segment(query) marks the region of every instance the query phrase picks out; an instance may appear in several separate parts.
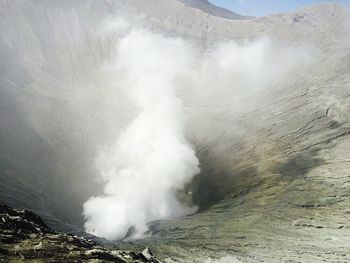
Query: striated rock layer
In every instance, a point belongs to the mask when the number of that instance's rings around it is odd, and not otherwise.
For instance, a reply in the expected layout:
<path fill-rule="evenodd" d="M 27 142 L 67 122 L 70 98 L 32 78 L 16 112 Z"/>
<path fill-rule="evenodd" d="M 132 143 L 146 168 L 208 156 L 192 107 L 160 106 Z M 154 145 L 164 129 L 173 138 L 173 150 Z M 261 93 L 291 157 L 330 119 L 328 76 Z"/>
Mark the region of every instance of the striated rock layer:
<path fill-rule="evenodd" d="M 345 9 L 334 3 L 310 6 L 292 13 L 246 19 L 229 19 L 211 15 L 199 8 L 174 0 L 56 1 L 0 0 L 0 200 L 15 207 L 31 209 L 39 214 L 47 224 L 56 229 L 79 232 L 82 225 L 82 205 L 88 197 L 100 192 L 99 184 L 95 180 L 94 159 L 99 146 L 111 142 L 130 119 L 123 111 L 125 101 L 109 90 L 112 85 L 99 70 L 112 55 L 116 39 L 110 38 L 102 40 L 98 34 L 100 25 L 106 17 L 114 17 L 126 12 L 136 15 L 127 17 L 136 24 L 141 20 L 152 31 L 185 38 L 202 49 L 209 47 L 220 41 L 232 40 L 241 43 L 264 36 L 285 48 L 305 46 L 318 54 L 316 62 L 306 70 L 293 72 L 277 84 L 272 82 L 264 91 L 253 97 L 240 97 L 234 86 L 219 90 L 198 91 L 185 88 L 180 94 L 185 103 L 188 122 L 188 137 L 195 146 L 201 162 L 202 171 L 190 185 L 193 202 L 200 207 L 200 213 L 181 219 L 152 223 L 153 237 L 145 242 L 163 258 L 172 258 L 184 262 L 200 262 L 209 257 L 237 256 L 244 262 L 349 262 L 350 226 L 350 159 L 350 30 L 349 15 Z"/>

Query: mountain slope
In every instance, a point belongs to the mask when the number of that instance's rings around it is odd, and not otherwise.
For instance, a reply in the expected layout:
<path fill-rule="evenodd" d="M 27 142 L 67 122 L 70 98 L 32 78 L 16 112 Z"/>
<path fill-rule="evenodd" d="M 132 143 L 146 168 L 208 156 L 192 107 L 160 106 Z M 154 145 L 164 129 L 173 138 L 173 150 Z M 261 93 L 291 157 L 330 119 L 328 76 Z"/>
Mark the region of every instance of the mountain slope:
<path fill-rule="evenodd" d="M 221 17 L 227 19 L 234 19 L 232 20 L 241 19 L 247 19 L 248 17 L 243 16 L 239 14 L 233 12 L 224 8 L 213 5 L 213 4 L 206 0 L 178 0 L 181 2 L 187 5 L 201 10 L 211 15 Z"/>
<path fill-rule="evenodd" d="M 113 85 L 99 69 L 111 58 L 116 38 L 101 39 L 97 33 L 104 18 L 128 12 L 128 21 L 137 24 L 139 16 L 147 29 L 167 35 L 183 37 L 199 49 L 210 48 L 222 41 L 234 41 L 244 43 L 264 36 L 286 49 L 304 46 L 317 54 L 317 63 L 303 71 L 296 71 L 278 83 L 269 83 L 268 89 L 257 97 L 241 97 L 233 84 L 220 89 L 214 84 L 212 89 L 197 90 L 186 87 L 178 92 L 184 101 L 188 124 L 188 137 L 195 146 L 202 165 L 202 172 L 192 183 L 193 200 L 202 209 L 201 213 L 178 220 L 154 223 L 155 238 L 149 241 L 162 257 L 184 257 L 186 262 L 195 255 L 218 256 L 219 252 L 237 255 L 248 261 L 282 262 L 286 261 L 319 262 L 320 259 L 333 262 L 350 261 L 346 246 L 350 241 L 349 210 L 349 182 L 350 88 L 350 48 L 349 16 L 343 8 L 333 3 L 309 6 L 295 12 L 245 20 L 225 19 L 172 0 L 65 1 L 1 0 L 0 8 L 0 200 L 14 207 L 29 208 L 49 219 L 50 227 L 71 230 L 71 225 L 82 227 L 82 204 L 101 190 L 95 179 L 97 172 L 94 163 L 99 146 L 113 141 L 130 120 L 124 111 L 125 101 L 113 92 Z"/>

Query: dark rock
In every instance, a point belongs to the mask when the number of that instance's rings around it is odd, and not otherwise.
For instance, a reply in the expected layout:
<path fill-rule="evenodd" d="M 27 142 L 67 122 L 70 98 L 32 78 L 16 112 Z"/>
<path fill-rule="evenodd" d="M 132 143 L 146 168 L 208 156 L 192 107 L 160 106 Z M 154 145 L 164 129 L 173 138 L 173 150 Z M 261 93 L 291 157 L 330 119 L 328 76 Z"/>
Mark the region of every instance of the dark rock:
<path fill-rule="evenodd" d="M 6 205 L 0 204 L 0 262 L 7 262 L 27 259 L 30 260 L 38 260 L 46 262 L 85 262 L 89 260 L 100 260 L 103 262 L 115 262 L 119 263 L 136 262 L 150 262 L 155 263 L 159 262 L 155 258 L 150 250 L 147 248 L 141 253 L 132 252 L 108 249 L 103 247 L 92 240 L 72 235 L 62 233 L 54 231 L 48 227 L 40 217 L 31 211 L 25 210 L 21 211 L 13 209 Z"/>

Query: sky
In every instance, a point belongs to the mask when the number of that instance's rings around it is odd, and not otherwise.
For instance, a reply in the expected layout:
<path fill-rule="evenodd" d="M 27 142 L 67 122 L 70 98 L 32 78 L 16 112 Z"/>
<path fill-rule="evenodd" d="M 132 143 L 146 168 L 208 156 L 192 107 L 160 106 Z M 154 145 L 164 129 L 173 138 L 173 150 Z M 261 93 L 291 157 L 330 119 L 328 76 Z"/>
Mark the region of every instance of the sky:
<path fill-rule="evenodd" d="M 314 0 L 208 0 L 218 6 L 224 7 L 242 15 L 261 16 L 278 13 L 292 11 L 297 9 L 303 6 L 317 3 L 326 2 L 328 1 Z M 336 0 L 335 2 L 350 4 L 350 0 Z"/>

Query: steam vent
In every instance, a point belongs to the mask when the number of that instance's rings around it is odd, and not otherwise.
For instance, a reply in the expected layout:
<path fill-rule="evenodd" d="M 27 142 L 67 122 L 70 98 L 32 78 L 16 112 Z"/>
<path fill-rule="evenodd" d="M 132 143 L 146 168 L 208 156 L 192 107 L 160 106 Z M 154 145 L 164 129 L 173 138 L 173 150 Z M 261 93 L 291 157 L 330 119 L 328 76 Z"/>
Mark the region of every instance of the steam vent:
<path fill-rule="evenodd" d="M 242 15 L 214 5 L 206 0 L 0 0 L 0 262 L 102 262 L 289 263 L 350 262 L 350 15 L 348 6 L 336 2 L 307 5 L 295 11 L 256 17 Z"/>

